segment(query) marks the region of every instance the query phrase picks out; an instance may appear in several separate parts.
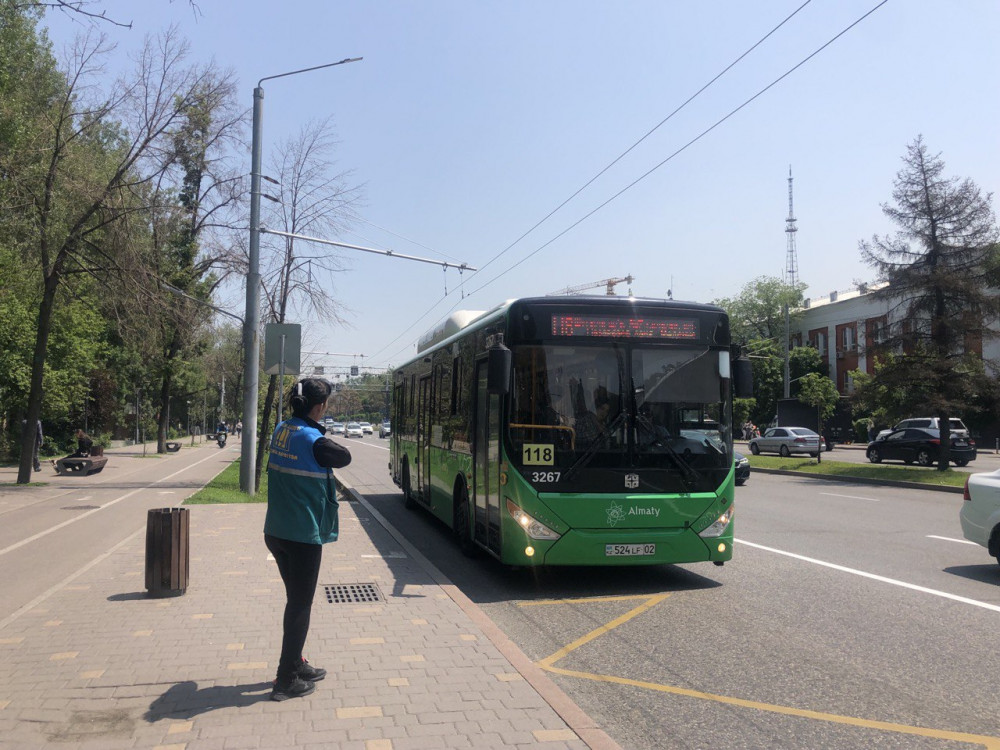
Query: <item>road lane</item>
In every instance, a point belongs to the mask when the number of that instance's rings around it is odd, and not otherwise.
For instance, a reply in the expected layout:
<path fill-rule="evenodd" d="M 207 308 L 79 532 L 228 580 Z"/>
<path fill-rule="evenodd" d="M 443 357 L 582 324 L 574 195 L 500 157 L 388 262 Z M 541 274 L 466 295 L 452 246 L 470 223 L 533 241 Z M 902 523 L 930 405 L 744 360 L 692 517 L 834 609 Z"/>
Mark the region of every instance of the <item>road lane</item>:
<path fill-rule="evenodd" d="M 759 474 L 737 492 L 737 541 L 734 560 L 723 567 L 690 565 L 634 569 L 578 568 L 515 572 L 484 558 L 470 564 L 458 551 L 447 529 L 424 512 L 404 511 L 398 490 L 389 482 L 384 443 L 350 444 L 356 460 L 342 473 L 509 636 L 526 654 L 549 669 L 560 686 L 625 747 L 942 748 L 1000 746 L 993 698 L 1000 688 L 997 670 L 983 669 L 994 650 L 1000 569 L 978 546 L 945 543 L 931 536 L 960 537 L 957 518 L 962 496 Z"/>

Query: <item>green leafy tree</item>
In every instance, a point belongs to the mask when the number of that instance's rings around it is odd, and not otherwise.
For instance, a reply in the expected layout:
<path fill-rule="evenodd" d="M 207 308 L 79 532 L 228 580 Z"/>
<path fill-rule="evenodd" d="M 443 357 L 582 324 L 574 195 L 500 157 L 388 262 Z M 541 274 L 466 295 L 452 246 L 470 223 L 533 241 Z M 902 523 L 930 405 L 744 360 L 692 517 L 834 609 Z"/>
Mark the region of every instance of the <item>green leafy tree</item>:
<path fill-rule="evenodd" d="M 889 304 L 889 319 L 894 322 L 882 343 L 869 351 L 883 365 L 875 371 L 880 388 L 899 392 L 905 412 L 934 415 L 946 426 L 950 417 L 967 413 L 978 394 L 992 390 L 992 384 L 976 368 L 975 346 L 996 333 L 989 325 L 995 316 L 996 298 L 988 286 L 999 235 L 990 194 L 983 195 L 971 180 L 944 177 L 945 166 L 939 155 L 930 154 L 920 136 L 908 148 L 894 183 L 893 204 L 883 204 L 883 211 L 900 229 L 894 236 L 874 236 L 871 242 L 860 242 L 862 257 L 888 285 L 874 294 Z M 938 470 L 947 470 L 950 454 L 950 440 L 940 440 Z"/>
<path fill-rule="evenodd" d="M 835 384 L 830 378 L 812 372 L 803 375 L 799 381 L 799 389 L 798 400 L 803 403 L 812 406 L 816 409 L 818 430 L 817 431 L 820 435 L 820 448 L 817 454 L 817 461 L 822 462 L 823 440 L 822 436 L 824 420 L 833 415 L 840 396 Z"/>
<path fill-rule="evenodd" d="M 78 39 L 64 73 L 66 84 L 61 92 L 32 114 L 33 141 L 18 155 L 4 153 L 14 211 L 31 231 L 25 242 L 42 288 L 38 303 L 26 417 L 29 425 L 42 414 L 43 384 L 58 293 L 69 274 L 85 273 L 98 278 L 118 270 L 117 260 L 127 243 L 130 233 L 123 228 L 141 212 L 141 198 L 171 162 L 163 157 L 168 138 L 212 71 L 184 66 L 186 47 L 171 30 L 155 41 L 149 39 L 131 76 L 105 93 L 94 85 L 100 72 L 101 57 L 108 50 L 103 40 L 89 35 Z M 31 473 L 31 435 L 26 433 L 22 439 L 18 483 L 28 483 Z"/>
<path fill-rule="evenodd" d="M 797 315 L 796 310 L 802 307 L 805 285 L 789 286 L 776 277 L 761 276 L 746 284 L 736 297 L 719 299 L 714 302 L 727 311 L 730 317 L 730 327 L 733 340 L 743 344 L 764 340 L 780 342 L 785 340 L 785 306 L 790 310 L 790 321 L 794 321 Z"/>

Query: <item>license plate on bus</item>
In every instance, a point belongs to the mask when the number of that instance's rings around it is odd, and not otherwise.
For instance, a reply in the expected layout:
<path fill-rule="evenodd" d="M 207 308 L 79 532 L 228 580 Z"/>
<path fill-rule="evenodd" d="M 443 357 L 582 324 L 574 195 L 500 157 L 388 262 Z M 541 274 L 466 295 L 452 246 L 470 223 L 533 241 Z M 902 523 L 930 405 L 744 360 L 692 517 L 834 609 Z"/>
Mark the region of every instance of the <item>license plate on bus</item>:
<path fill-rule="evenodd" d="M 655 555 L 655 551 L 656 545 L 651 543 L 645 543 L 643 544 L 606 544 L 605 553 L 606 556 L 649 556 Z"/>

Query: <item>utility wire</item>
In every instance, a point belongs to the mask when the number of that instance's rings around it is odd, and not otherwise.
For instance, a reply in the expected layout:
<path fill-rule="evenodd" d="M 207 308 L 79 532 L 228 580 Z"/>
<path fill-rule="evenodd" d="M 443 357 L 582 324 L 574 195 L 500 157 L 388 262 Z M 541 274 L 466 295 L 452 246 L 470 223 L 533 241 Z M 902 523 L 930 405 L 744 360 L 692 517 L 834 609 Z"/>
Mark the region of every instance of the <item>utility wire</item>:
<path fill-rule="evenodd" d="M 549 240 L 516 263 L 482 285 L 469 292 L 470 297 L 510 272 L 605 207 L 710 133 L 828 47 L 888 2 L 890 0 L 883 0 L 795 65 L 714 123 L 653 167 Z"/>
<path fill-rule="evenodd" d="M 801 67 L 879 9 L 890 0 L 883 0 L 877 4 L 795 65 L 671 154 L 663 160 L 513 265 L 467 294 L 469 296 L 481 291 L 553 243 L 689 148 Z M 661 125 L 753 50 L 812 0 L 808 0 L 746 52 L 673 112 L 658 125 L 597 175 L 521 236 L 480 268 L 480 272 L 513 247 L 599 177 Z M 410 325 L 375 354 L 379 354 L 396 342 L 435 309 L 442 300 L 439 299 Z M 454 311 L 457 301 L 448 312 Z"/>
<path fill-rule="evenodd" d="M 610 169 L 706 90 L 768 39 L 812 1 L 806 0 L 802 4 L 727 66 L 671 112 L 656 125 L 630 146 L 573 193 L 521 235 L 484 264 L 473 277 L 497 260 L 513 248 L 602 176 Z M 435 309 L 448 296 L 447 292 L 442 298 L 434 302 L 430 308 L 415 319 L 413 323 L 376 353 L 377 355 L 394 344 Z M 380 229 L 376 224 L 362 220 Z"/>
<path fill-rule="evenodd" d="M 751 53 L 803 9 L 812 0 L 806 0 L 801 5 L 765 35 L 699 89 L 657 124 L 555 208 L 505 248 L 498 253 L 479 269 L 481 271 L 505 254 L 575 198 L 656 131 Z"/>

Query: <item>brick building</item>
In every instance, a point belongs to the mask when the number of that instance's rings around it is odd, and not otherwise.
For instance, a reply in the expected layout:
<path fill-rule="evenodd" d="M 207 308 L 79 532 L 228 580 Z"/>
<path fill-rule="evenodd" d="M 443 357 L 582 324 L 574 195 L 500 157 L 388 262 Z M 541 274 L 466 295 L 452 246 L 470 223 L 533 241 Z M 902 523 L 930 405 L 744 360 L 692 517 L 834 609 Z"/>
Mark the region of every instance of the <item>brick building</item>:
<path fill-rule="evenodd" d="M 866 351 L 869 342 L 878 342 L 892 326 L 907 325 L 907 321 L 894 319 L 890 301 L 875 299 L 871 291 L 885 285 L 874 285 L 840 292 L 833 292 L 827 297 L 806 299 L 797 321 L 792 323 L 790 332 L 791 346 L 809 345 L 818 349 L 832 379 L 842 395 L 849 395 L 854 388 L 849 372 L 859 369 L 871 374 L 874 370 L 874 363 Z M 961 344 L 967 351 L 979 354 L 995 371 L 1000 370 L 1000 339 L 983 341 L 980 337 L 967 336 Z M 996 433 L 1000 436 L 1000 427 L 988 431 L 991 437 Z"/>

